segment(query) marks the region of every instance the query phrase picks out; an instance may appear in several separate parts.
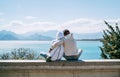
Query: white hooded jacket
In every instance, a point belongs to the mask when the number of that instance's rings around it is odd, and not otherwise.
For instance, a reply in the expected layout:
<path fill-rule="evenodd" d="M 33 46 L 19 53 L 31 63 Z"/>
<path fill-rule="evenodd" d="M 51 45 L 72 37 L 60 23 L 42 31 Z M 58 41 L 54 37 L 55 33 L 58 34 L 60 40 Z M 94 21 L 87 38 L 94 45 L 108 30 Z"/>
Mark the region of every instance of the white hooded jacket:
<path fill-rule="evenodd" d="M 52 48 L 52 51 L 50 52 L 51 59 L 52 61 L 61 60 L 62 57 L 63 57 L 63 53 L 64 53 L 64 47 L 63 47 L 63 44 L 62 44 L 65 38 L 64 38 L 64 36 L 62 32 L 59 32 L 56 34 L 56 40 L 55 40 L 52 42 L 52 47 L 51 48 Z M 56 45 L 58 42 L 62 42 L 59 45 Z M 56 45 L 56 46 L 55 46 Z"/>

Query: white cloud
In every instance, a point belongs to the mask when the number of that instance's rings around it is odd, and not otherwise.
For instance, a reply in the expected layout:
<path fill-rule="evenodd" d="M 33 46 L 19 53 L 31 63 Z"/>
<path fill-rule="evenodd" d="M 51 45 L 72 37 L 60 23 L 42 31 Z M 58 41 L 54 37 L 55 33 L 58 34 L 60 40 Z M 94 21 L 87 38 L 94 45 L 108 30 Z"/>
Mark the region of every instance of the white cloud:
<path fill-rule="evenodd" d="M 81 18 L 79 19 L 78 19 L 66 22 L 62 24 L 61 28 L 64 29 L 66 28 L 70 30 L 74 33 L 94 33 L 101 32 L 108 27 L 104 24 L 104 20 L 100 20 L 90 19 Z M 111 20 L 107 20 L 105 21 L 112 22 L 111 24 L 115 24 L 113 23 L 118 22 L 119 24 L 120 20 L 120 19 L 115 19 Z"/>
<path fill-rule="evenodd" d="M 39 17 L 30 16 L 26 16 L 25 19 L 37 19 Z"/>
<path fill-rule="evenodd" d="M 12 21 L 8 24 L 6 26 L 5 24 L 3 28 L 2 26 L 2 29 L 12 31 L 17 33 L 20 34 L 28 32 L 34 31 L 38 32 L 36 31 L 43 31 L 58 30 L 69 29 L 71 32 L 76 33 L 83 33 L 81 34 L 88 33 L 94 33 L 101 32 L 108 27 L 104 24 L 104 20 L 91 19 L 79 18 L 81 19 L 77 19 L 66 22 L 62 24 L 58 24 L 53 22 L 36 22 L 26 23 L 22 21 Z M 105 20 L 107 21 L 111 23 L 111 24 L 115 24 L 115 22 L 116 22 L 120 23 L 120 19 L 114 19 L 110 20 Z"/>
<path fill-rule="evenodd" d="M 3 29 L 6 30 L 12 31 L 16 33 L 21 34 L 28 32 L 35 31 L 42 31 L 55 30 L 57 29 L 57 24 L 56 23 L 48 22 L 35 22 L 29 23 L 25 23 L 21 21 L 11 21 L 9 24 L 5 25 Z"/>

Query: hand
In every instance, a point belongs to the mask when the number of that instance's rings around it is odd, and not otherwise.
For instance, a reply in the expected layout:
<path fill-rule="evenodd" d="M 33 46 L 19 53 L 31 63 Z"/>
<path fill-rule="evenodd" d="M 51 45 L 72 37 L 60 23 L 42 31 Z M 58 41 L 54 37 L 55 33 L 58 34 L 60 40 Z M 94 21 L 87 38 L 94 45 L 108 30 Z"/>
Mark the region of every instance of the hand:
<path fill-rule="evenodd" d="M 51 47 L 49 50 L 49 54 L 52 50 L 52 49 Z"/>

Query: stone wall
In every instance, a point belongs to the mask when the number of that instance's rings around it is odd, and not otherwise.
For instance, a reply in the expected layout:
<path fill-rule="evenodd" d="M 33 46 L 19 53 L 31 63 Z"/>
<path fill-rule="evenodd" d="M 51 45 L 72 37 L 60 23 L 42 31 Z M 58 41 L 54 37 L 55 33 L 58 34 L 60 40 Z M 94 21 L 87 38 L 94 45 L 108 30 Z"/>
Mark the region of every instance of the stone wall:
<path fill-rule="evenodd" d="M 0 60 L 0 77 L 120 77 L 120 60 L 90 60 L 76 61 L 72 62 L 74 61 L 69 62 L 67 61 L 51 62 L 47 62 L 39 60 Z"/>

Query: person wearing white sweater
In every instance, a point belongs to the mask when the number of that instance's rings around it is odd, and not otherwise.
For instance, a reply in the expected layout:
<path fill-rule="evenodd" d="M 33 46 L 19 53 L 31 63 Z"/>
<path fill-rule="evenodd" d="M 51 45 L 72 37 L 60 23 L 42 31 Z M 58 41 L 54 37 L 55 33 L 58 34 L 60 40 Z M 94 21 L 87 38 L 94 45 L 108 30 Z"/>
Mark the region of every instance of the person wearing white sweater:
<path fill-rule="evenodd" d="M 80 56 L 82 53 L 82 49 L 77 49 L 77 47 L 75 39 L 74 40 L 73 36 L 72 32 L 71 34 L 69 30 L 65 29 L 63 32 L 66 39 L 65 40 L 63 44 L 64 48 L 64 56 L 66 60 L 78 60 Z"/>

